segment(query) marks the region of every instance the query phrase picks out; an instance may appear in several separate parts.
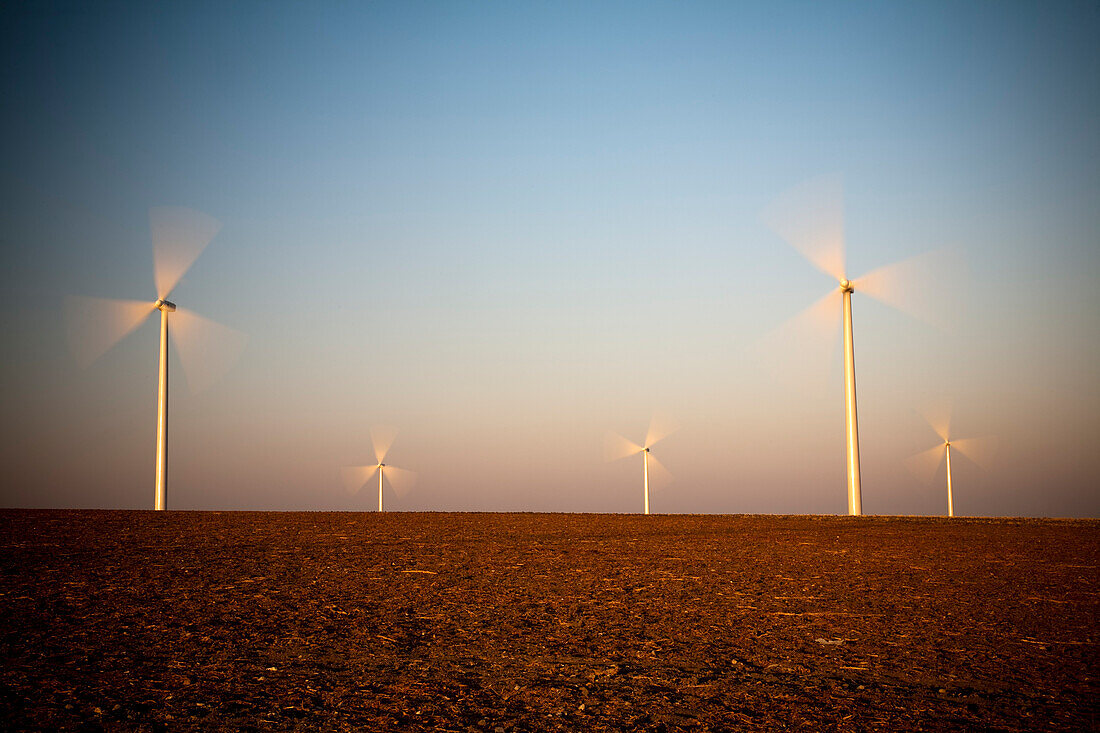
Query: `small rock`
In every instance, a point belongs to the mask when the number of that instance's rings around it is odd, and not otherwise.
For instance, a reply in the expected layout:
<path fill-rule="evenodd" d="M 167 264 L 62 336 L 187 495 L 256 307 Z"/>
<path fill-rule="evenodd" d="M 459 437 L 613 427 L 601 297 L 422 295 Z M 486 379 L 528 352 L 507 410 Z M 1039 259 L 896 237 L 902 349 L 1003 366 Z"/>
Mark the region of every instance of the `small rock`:
<path fill-rule="evenodd" d="M 585 709 L 585 705 L 583 703 L 578 706 L 578 710 L 582 711 Z"/>
<path fill-rule="evenodd" d="M 944 694 L 946 693 L 946 689 L 944 688 L 939 688 L 938 691 L 940 694 Z"/>
<path fill-rule="evenodd" d="M 494 733 L 505 733 L 505 728 L 502 726 L 498 726 L 494 727 Z"/>

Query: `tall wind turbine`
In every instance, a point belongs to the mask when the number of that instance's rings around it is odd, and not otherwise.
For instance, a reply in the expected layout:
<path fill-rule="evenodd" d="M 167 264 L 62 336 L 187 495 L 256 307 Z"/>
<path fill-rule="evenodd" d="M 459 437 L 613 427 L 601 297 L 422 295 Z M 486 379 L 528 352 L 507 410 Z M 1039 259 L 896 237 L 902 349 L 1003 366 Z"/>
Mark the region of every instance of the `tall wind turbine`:
<path fill-rule="evenodd" d="M 938 419 L 934 419 L 925 414 L 925 418 L 931 427 L 942 440 L 941 444 L 914 456 L 909 459 L 910 466 L 919 472 L 927 468 L 929 477 L 937 472 L 940 465 L 946 460 L 947 517 L 954 517 L 951 466 L 952 447 L 979 466 L 986 467 L 995 449 L 995 440 L 989 437 L 965 439 L 951 439 L 950 434 L 950 417 L 949 413 Z"/>
<path fill-rule="evenodd" d="M 400 496 L 407 492 L 415 481 L 415 472 L 385 464 L 384 460 L 396 436 L 396 430 L 389 428 L 374 428 L 370 431 L 373 448 L 377 462 L 373 465 L 348 467 L 344 469 L 344 478 L 349 491 L 357 494 L 377 472 L 378 478 L 378 511 L 383 512 L 383 496 L 384 478 L 388 476 L 391 487 Z"/>
<path fill-rule="evenodd" d="M 654 445 L 675 430 L 675 426 L 668 419 L 662 420 L 656 417 L 652 418 L 643 445 L 637 444 L 616 433 L 608 433 L 606 441 L 606 455 L 608 462 L 639 454 L 643 454 L 643 510 L 646 515 L 650 514 L 649 503 L 650 469 L 652 464 L 654 472 L 668 473 L 650 452 Z"/>
<path fill-rule="evenodd" d="M 933 280 L 932 274 L 940 275 L 958 264 L 944 252 L 931 252 L 877 269 L 857 279 L 850 279 L 846 272 L 842 189 L 836 179 L 821 179 L 792 190 L 775 202 L 764 214 L 765 222 L 818 269 L 836 280 L 838 286 L 803 313 L 814 317 L 824 310 L 835 314 L 839 312 L 843 321 L 845 417 L 848 514 L 862 515 L 862 506 L 852 307 L 852 293 L 859 291 L 898 309 L 934 318 L 939 314 L 931 313 L 943 304 L 933 301 L 926 285 Z"/>
<path fill-rule="evenodd" d="M 205 214 L 181 207 L 157 207 L 150 210 L 150 219 L 154 259 L 154 281 L 158 298 L 154 301 L 121 300 L 70 296 L 65 300 L 69 340 L 79 364 L 87 367 L 120 340 L 138 327 L 153 311 L 160 310 L 160 329 L 157 401 L 157 435 L 155 461 L 156 468 L 153 504 L 155 510 L 167 509 L 168 473 L 167 433 L 168 429 L 168 326 L 170 312 L 175 325 L 172 334 L 190 388 L 194 391 L 204 388 L 239 355 L 244 339 L 242 334 L 177 306 L 167 298 L 190 267 L 220 229 L 220 223 Z"/>

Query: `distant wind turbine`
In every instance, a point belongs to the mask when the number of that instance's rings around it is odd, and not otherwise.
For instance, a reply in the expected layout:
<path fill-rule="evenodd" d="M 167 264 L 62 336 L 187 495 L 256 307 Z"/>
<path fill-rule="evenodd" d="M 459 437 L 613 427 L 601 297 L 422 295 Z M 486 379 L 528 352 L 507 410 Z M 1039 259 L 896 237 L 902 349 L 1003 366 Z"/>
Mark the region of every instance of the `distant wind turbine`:
<path fill-rule="evenodd" d="M 150 210 L 150 219 L 154 259 L 154 279 L 158 298 L 153 302 L 68 296 L 65 309 L 70 344 L 80 366 L 88 366 L 124 337 L 134 330 L 156 309 L 161 313 L 157 402 L 158 406 L 154 510 L 167 509 L 168 352 L 169 313 L 173 313 L 174 326 L 172 336 L 182 363 L 189 387 L 195 392 L 204 388 L 239 356 L 244 343 L 243 334 L 178 307 L 167 298 L 190 267 L 220 229 L 219 221 L 199 212 L 179 207 L 157 207 Z"/>
<path fill-rule="evenodd" d="M 952 447 L 979 466 L 988 467 L 990 458 L 995 450 L 995 440 L 990 437 L 963 439 L 951 439 L 950 434 L 950 416 L 949 411 L 937 419 L 925 414 L 925 419 L 943 442 L 935 447 L 915 455 L 908 460 L 909 466 L 919 473 L 926 473 L 930 477 L 936 473 L 940 465 L 946 460 L 947 516 L 954 517 L 951 461 Z"/>
<path fill-rule="evenodd" d="M 652 418 L 643 444 L 639 445 L 616 433 L 608 433 L 606 439 L 606 456 L 608 461 L 612 461 L 641 453 L 643 457 L 643 506 L 644 514 L 650 514 L 649 503 L 650 469 L 652 464 L 653 470 L 668 473 L 650 452 L 651 448 L 658 442 L 672 433 L 676 429 L 674 424 L 669 420 L 656 417 Z"/>
<path fill-rule="evenodd" d="M 848 511 L 850 515 L 862 515 L 862 507 L 851 295 L 858 290 L 886 304 L 931 320 L 938 320 L 938 310 L 943 304 L 932 299 L 928 284 L 940 281 L 945 273 L 959 264 L 944 251 L 931 252 L 877 269 L 855 280 L 848 278 L 846 273 L 842 191 L 838 180 L 822 179 L 792 190 L 773 204 L 764 214 L 765 222 L 818 269 L 836 280 L 839 286 L 799 315 L 817 318 L 826 313 L 831 321 L 839 311 L 843 324 L 846 444 Z"/>
<path fill-rule="evenodd" d="M 344 478 L 349 491 L 357 494 L 377 472 L 378 478 L 378 511 L 383 512 L 383 494 L 384 478 L 388 477 L 391 487 L 400 497 L 407 492 L 415 481 L 416 473 L 384 463 L 385 457 L 391 447 L 397 431 L 391 428 L 373 428 L 370 432 L 374 451 L 377 462 L 373 465 L 348 467 L 344 469 Z"/>

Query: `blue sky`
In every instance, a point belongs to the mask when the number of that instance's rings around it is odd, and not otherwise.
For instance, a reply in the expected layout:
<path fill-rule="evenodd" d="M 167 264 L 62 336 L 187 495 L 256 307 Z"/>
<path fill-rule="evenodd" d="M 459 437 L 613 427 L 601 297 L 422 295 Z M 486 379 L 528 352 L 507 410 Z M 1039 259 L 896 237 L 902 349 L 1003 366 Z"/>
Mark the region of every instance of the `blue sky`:
<path fill-rule="evenodd" d="M 63 296 L 154 298 L 148 210 L 157 205 L 189 206 L 220 219 L 224 228 L 173 293 L 174 300 L 249 336 L 243 356 L 216 384 L 196 395 L 172 381 L 170 505 L 182 508 L 370 508 L 370 497 L 346 495 L 337 478 L 340 466 L 368 460 L 371 424 L 401 427 L 392 460 L 419 473 L 416 490 L 390 504 L 396 509 L 637 511 L 640 467 L 601 460 L 602 434 L 613 429 L 640 438 L 653 411 L 674 416 L 683 427 L 660 446 L 674 480 L 653 499 L 654 511 L 843 512 L 843 388 L 836 356 L 810 342 L 766 340 L 775 328 L 828 291 L 831 284 L 761 222 L 761 212 L 787 189 L 825 174 L 843 177 L 849 269 L 853 274 L 944 247 L 966 265 L 926 283 L 953 318 L 938 328 L 858 297 L 855 310 L 865 509 L 878 513 L 943 513 L 940 478 L 916 478 L 902 460 L 936 442 L 914 410 L 949 398 L 960 431 L 998 437 L 998 458 L 988 469 L 957 468 L 956 508 L 965 514 L 1096 515 L 1100 512 L 1099 418 L 1100 130 L 1100 11 L 1092 3 L 211 3 L 6 6 L 1 13 L 0 208 L 4 471 L 0 499 L 7 506 L 145 507 L 151 494 L 157 326 L 146 324 L 85 370 L 77 368 L 65 341 Z"/>

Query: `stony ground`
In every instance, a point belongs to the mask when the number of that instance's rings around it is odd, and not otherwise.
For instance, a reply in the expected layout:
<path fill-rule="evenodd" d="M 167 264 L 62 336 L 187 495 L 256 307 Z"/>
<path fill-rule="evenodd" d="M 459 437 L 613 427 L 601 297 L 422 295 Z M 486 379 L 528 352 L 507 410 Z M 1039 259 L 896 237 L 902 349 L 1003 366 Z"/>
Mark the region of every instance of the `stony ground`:
<path fill-rule="evenodd" d="M 796 726 L 820 730 L 1100 730 L 1100 522 L 820 517 L 512 514 L 83 512 L 0 510 L 0 726 L 16 730 L 440 730 L 444 731 L 765 730 Z"/>

